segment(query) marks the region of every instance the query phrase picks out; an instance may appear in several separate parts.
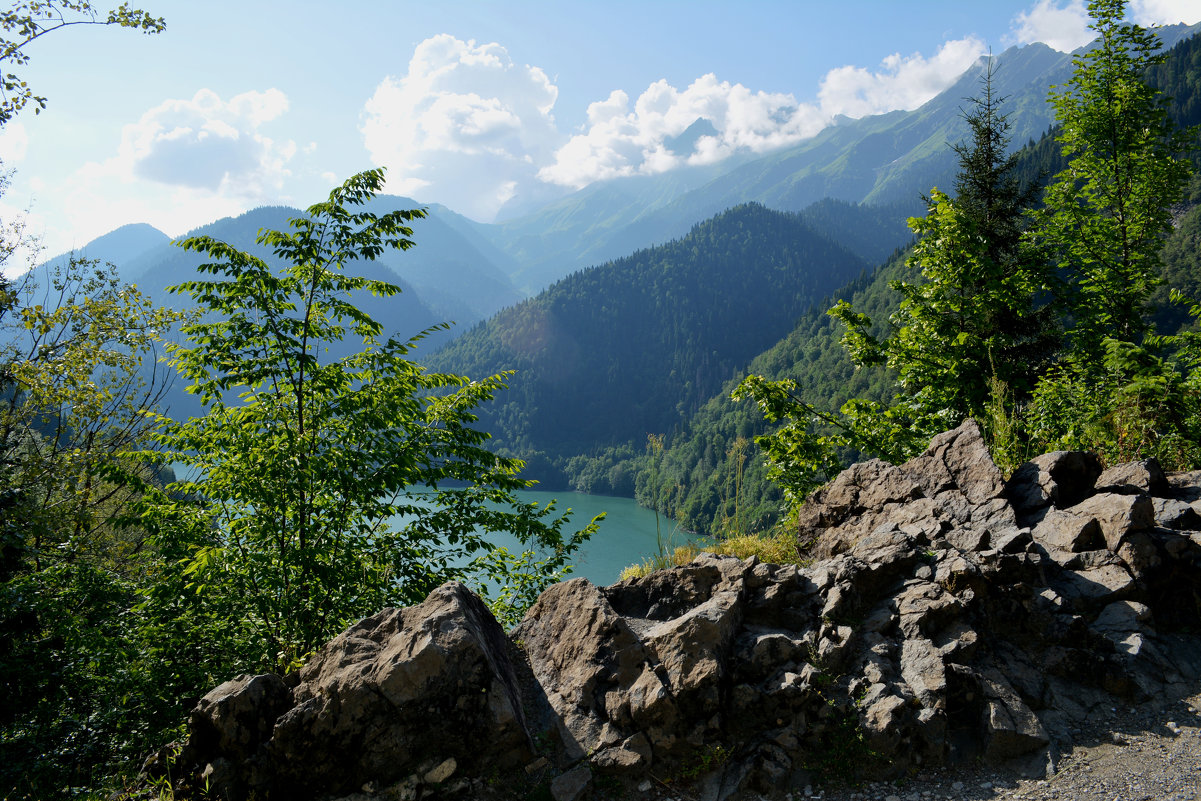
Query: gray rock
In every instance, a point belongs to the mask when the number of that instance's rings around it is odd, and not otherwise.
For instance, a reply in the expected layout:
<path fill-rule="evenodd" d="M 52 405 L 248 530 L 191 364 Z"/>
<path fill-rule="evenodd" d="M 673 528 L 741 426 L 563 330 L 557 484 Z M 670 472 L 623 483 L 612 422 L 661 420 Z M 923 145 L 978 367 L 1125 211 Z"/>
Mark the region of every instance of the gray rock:
<path fill-rule="evenodd" d="M 1099 526 L 1107 548 L 1115 552 L 1124 538 L 1129 532 L 1147 530 L 1155 525 L 1154 508 L 1149 497 L 1145 495 L 1126 495 L 1111 493 L 1106 493 L 1093 496 L 1071 507 L 1067 512 L 1081 519 L 1094 519 Z"/>
<path fill-rule="evenodd" d="M 1141 494 L 1163 496 L 1168 492 L 1169 487 L 1165 474 L 1157 460 L 1151 459 L 1120 464 L 1104 470 L 1097 480 L 1095 492 L 1102 493 Z"/>
<path fill-rule="evenodd" d="M 551 795 L 555 801 L 576 801 L 582 797 L 591 782 L 591 772 L 587 765 L 579 765 L 556 777 L 551 784 Z"/>

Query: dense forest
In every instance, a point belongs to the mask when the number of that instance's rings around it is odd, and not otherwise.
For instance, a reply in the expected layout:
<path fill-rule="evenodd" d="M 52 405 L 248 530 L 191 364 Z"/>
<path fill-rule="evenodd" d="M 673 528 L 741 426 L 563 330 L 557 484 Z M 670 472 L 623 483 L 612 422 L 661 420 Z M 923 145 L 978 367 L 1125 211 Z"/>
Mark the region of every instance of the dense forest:
<path fill-rule="evenodd" d="M 498 443 L 527 459 L 529 474 L 551 488 L 563 487 L 562 470 L 566 459 L 598 449 L 645 440 L 647 435 L 673 432 L 752 357 L 779 339 L 810 307 L 867 269 L 867 263 L 818 233 L 796 215 L 772 211 L 750 203 L 698 224 L 686 237 L 565 278 L 535 297 L 503 312 L 459 338 L 428 361 L 432 367 L 474 376 L 514 369 L 506 394 L 482 416 L 482 426 L 494 433 Z"/>
<path fill-rule="evenodd" d="M 858 369 L 841 343 L 843 328 L 825 313 L 838 299 L 844 299 L 882 325 L 897 310 L 902 297 L 888 286 L 893 280 L 916 280 L 915 269 L 906 266 L 906 252 L 899 252 L 879 266 L 868 279 L 857 281 L 805 316 L 790 334 L 752 361 L 738 377 L 729 380 L 690 420 L 686 429 L 669 437 L 656 466 L 638 442 L 575 460 L 574 485 L 585 491 L 622 494 L 627 486 L 607 479 L 637 477 L 636 495 L 641 502 L 669 512 L 686 529 L 707 534 L 767 530 L 781 518 L 781 489 L 768 480 L 763 453 L 748 441 L 772 427 L 751 403 L 733 401 L 729 395 L 746 373 L 795 380 L 809 402 L 826 412 L 834 412 L 850 398 L 861 397 L 883 401 L 896 387 L 885 369 Z M 1194 324 L 1184 306 L 1169 301 L 1169 288 L 1174 288 L 1193 298 L 1201 297 L 1201 206 L 1201 179 L 1195 178 L 1183 205 L 1177 209 L 1177 226 L 1163 245 L 1163 285 L 1153 293 L 1154 319 L 1160 331 L 1170 333 Z M 1163 87 L 1173 122 L 1180 129 L 1201 125 L 1201 37 L 1192 37 L 1168 51 L 1166 59 L 1149 70 L 1149 84 Z M 1030 140 L 1018 152 L 1012 175 L 1025 185 L 1039 185 L 1065 167 L 1054 128 L 1036 140 Z M 1195 167 L 1201 168 L 1201 153 L 1190 153 Z M 725 522 L 737 519 L 733 529 Z"/>

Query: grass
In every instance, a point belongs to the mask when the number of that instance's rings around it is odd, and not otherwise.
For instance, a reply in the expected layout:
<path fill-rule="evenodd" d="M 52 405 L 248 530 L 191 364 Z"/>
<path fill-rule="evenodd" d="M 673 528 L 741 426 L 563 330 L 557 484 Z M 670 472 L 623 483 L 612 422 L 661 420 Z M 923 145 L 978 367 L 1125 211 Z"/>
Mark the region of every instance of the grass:
<path fill-rule="evenodd" d="M 762 535 L 747 534 L 721 539 L 711 543 L 693 543 L 678 547 L 668 553 L 663 553 L 649 557 L 642 562 L 625 568 L 620 575 L 620 580 L 643 577 L 657 570 L 687 564 L 703 552 L 734 556 L 743 559 L 755 556 L 762 562 L 777 564 L 800 563 L 795 535 L 784 530 Z"/>

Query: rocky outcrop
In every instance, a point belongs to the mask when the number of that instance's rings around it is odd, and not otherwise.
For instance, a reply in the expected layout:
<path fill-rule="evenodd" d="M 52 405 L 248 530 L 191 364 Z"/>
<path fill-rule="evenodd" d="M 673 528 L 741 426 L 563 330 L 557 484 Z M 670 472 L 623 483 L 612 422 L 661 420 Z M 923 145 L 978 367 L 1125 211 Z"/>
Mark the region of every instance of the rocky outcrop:
<path fill-rule="evenodd" d="M 1091 455 L 1064 452 L 1044 455 L 1019 468 L 1007 483 L 989 458 L 978 428 L 970 422 L 933 440 L 927 452 L 901 466 L 874 461 L 853 466 L 812 497 L 801 515 L 800 540 L 814 560 L 800 568 L 703 555 L 691 564 L 602 588 L 580 578 L 550 587 L 507 639 L 480 601 L 460 584 L 445 585 L 421 605 L 365 619 L 328 644 L 290 685 L 276 676 L 240 677 L 207 695 L 196 709 L 180 763 L 225 798 L 442 797 L 507 797 L 505 788 L 542 786 L 557 801 L 586 798 L 600 787 L 630 787 L 702 773 L 702 794 L 715 800 L 745 793 L 780 794 L 829 774 L 895 774 L 920 766 L 968 760 L 1024 760 L 1025 767 L 1042 771 L 1094 713 L 1198 688 L 1201 653 L 1195 634 L 1201 593 L 1201 473 L 1165 475 L 1153 461 L 1102 469 Z"/>

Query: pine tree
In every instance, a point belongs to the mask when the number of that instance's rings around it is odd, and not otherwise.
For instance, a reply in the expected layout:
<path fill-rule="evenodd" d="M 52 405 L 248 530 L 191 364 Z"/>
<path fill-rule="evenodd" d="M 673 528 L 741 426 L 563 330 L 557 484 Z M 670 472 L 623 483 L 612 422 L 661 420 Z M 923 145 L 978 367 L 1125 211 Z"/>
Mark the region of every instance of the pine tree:
<path fill-rule="evenodd" d="M 845 342 L 860 363 L 884 363 L 897 371 L 903 398 L 938 424 L 954 424 L 969 416 L 982 417 L 994 378 L 1015 387 L 1021 395 L 1030 389 L 1026 381 L 1050 355 L 1055 340 L 1049 307 L 1038 301 L 1051 282 L 1044 262 L 1025 240 L 1028 212 L 1037 188 L 1023 185 L 1015 173 L 1016 157 L 1009 152 L 1010 123 L 993 88 L 994 70 L 990 59 L 981 80 L 981 92 L 964 115 L 970 134 L 969 140 L 954 147 L 959 159 L 955 199 L 935 188 L 930 193 L 927 216 L 908 221 L 919 239 L 908 260 L 924 279 L 916 282 L 895 281 L 891 286 L 905 296 L 888 337 L 879 341 L 867 333 L 866 321 L 841 304 L 830 312 L 849 327 Z"/>

